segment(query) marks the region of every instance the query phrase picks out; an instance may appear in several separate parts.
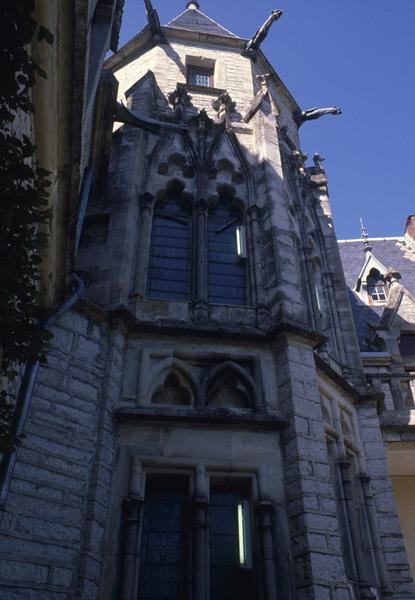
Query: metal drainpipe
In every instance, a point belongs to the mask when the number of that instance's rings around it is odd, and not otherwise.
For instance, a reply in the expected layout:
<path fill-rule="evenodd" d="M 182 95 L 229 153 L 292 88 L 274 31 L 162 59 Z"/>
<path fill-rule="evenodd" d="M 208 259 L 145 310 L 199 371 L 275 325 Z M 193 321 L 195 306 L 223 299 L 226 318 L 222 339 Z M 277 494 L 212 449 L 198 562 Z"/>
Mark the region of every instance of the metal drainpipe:
<path fill-rule="evenodd" d="M 40 365 L 39 361 L 26 363 L 17 401 L 14 414 L 12 434 L 14 441 L 23 434 L 26 422 L 29 412 L 34 389 L 36 383 Z M 7 500 L 10 484 L 16 462 L 17 448 L 13 452 L 5 454 L 1 463 L 0 478 L 0 509 L 4 506 Z M 71 295 L 46 321 L 42 323 L 42 327 L 46 329 L 55 325 L 59 318 L 73 306 L 85 292 L 85 285 L 78 275 L 73 274 L 73 278 L 75 290 Z"/>

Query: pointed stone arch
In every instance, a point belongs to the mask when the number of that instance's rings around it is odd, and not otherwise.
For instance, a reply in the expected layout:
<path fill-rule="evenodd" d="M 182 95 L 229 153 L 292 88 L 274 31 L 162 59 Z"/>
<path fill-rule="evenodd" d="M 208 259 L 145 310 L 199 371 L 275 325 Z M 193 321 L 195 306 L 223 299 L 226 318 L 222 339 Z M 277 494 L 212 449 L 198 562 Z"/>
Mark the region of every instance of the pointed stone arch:
<path fill-rule="evenodd" d="M 242 367 L 233 361 L 227 361 L 216 366 L 209 371 L 203 382 L 203 395 L 207 406 L 218 408 L 252 409 L 258 405 L 258 397 L 255 382 L 251 375 Z"/>
<path fill-rule="evenodd" d="M 147 155 L 147 162 L 146 175 L 143 184 L 144 189 L 156 195 L 159 189 L 165 187 L 165 182 L 167 179 L 178 178 L 182 180 L 186 188 L 186 192 L 193 194 L 194 190 L 195 166 L 193 158 L 188 146 L 183 139 L 183 136 L 170 134 L 160 136 L 149 155 Z"/>
<path fill-rule="evenodd" d="M 158 190 L 155 196 L 155 203 L 162 203 L 171 196 L 175 198 L 186 210 L 190 210 L 193 202 L 193 194 L 186 189 L 186 181 L 178 177 L 174 177 L 167 180 L 165 186 Z"/>
<path fill-rule="evenodd" d="M 181 360 L 173 357 L 168 357 L 157 364 L 148 375 L 147 384 L 145 395 L 149 403 L 160 404 L 186 406 L 194 406 L 198 401 L 200 385 L 198 377 L 191 367 Z"/>
<path fill-rule="evenodd" d="M 225 130 L 224 127 L 216 137 L 209 152 L 208 159 L 208 176 L 210 181 L 215 182 L 220 173 L 227 174 L 231 185 L 238 189 L 238 195 L 244 199 L 244 202 L 247 207 L 255 202 L 254 187 L 254 177 L 250 166 L 234 132 Z"/>

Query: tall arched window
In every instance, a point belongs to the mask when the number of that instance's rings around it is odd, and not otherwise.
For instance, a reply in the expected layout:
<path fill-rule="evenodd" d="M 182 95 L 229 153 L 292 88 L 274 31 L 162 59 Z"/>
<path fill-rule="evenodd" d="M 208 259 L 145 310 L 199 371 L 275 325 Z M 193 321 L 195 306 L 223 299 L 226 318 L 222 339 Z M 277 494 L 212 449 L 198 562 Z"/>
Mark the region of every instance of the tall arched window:
<path fill-rule="evenodd" d="M 165 200 L 156 205 L 154 213 L 151 238 L 149 261 L 147 293 L 149 297 L 160 299 L 186 301 L 190 299 L 190 256 L 191 241 L 190 216 L 188 211 L 175 193 L 171 191 Z"/>
<path fill-rule="evenodd" d="M 212 303 L 235 305 L 247 305 L 247 275 L 245 230 L 242 212 L 224 200 L 220 200 L 214 207 L 209 210 L 208 219 L 208 300 Z"/>

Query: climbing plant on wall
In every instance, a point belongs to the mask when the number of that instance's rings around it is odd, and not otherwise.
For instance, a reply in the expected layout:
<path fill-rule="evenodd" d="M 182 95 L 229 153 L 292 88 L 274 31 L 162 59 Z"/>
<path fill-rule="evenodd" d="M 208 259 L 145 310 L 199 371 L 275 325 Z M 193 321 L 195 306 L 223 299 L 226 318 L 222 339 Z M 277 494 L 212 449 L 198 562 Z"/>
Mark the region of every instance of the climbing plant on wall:
<path fill-rule="evenodd" d="M 47 221 L 48 177 L 49 173 L 40 167 L 35 160 L 35 148 L 29 137 L 20 132 L 23 114 L 29 115 L 35 111 L 31 101 L 31 89 L 38 77 L 46 78 L 46 74 L 33 58 L 30 46 L 36 35 L 40 42 L 53 43 L 53 35 L 33 19 L 35 0 L 2 0 L 0 6 L 0 236 L 0 373 L 6 386 L 0 387 L 0 452 L 12 451 L 14 442 L 11 435 L 11 422 L 13 410 L 13 398 L 8 390 L 9 385 L 18 374 L 17 369 L 26 362 L 43 359 L 43 349 L 49 335 L 40 325 L 40 312 L 38 292 L 39 282 L 40 250 L 47 242 L 45 234 L 40 231 L 40 225 Z"/>

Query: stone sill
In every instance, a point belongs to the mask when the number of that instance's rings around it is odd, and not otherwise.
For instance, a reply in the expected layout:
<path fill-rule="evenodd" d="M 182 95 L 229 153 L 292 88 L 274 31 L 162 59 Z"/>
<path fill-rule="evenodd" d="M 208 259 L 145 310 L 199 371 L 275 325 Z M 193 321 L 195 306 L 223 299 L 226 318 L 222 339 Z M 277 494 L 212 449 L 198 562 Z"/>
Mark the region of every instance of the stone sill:
<path fill-rule="evenodd" d="M 180 86 L 187 90 L 187 91 L 192 92 L 203 94 L 213 95 L 218 96 L 226 92 L 226 90 L 224 89 L 207 86 L 201 86 L 189 84 L 185 83 Z"/>
<path fill-rule="evenodd" d="M 361 352 L 361 356 L 362 360 L 364 366 L 383 366 L 391 364 L 392 360 L 390 353 L 386 352 Z"/>
<path fill-rule="evenodd" d="M 231 409 L 220 409 L 213 411 L 208 411 L 198 412 L 194 409 L 183 407 L 177 407 L 177 409 L 156 409 L 148 407 L 136 407 L 134 408 L 121 408 L 116 410 L 113 415 L 114 421 L 131 423 L 132 421 L 149 422 L 171 422 L 195 425 L 199 424 L 224 425 L 229 428 L 233 426 L 237 428 L 240 427 L 258 429 L 279 430 L 286 426 L 286 420 L 278 414 L 260 413 L 246 410 L 245 414 L 235 412 Z"/>

